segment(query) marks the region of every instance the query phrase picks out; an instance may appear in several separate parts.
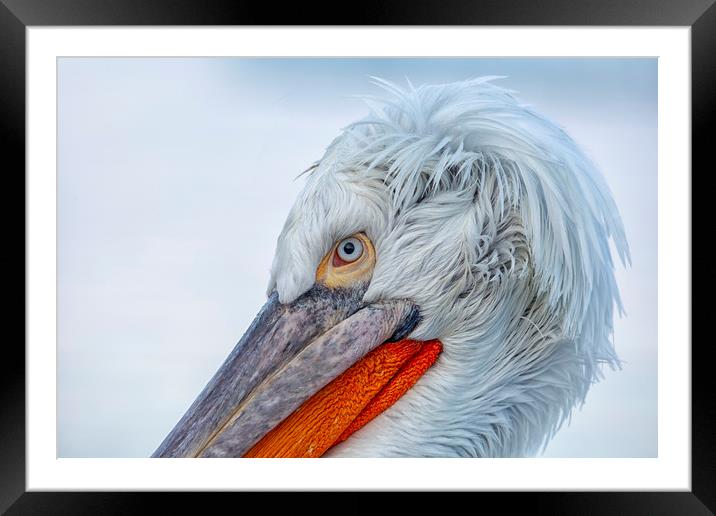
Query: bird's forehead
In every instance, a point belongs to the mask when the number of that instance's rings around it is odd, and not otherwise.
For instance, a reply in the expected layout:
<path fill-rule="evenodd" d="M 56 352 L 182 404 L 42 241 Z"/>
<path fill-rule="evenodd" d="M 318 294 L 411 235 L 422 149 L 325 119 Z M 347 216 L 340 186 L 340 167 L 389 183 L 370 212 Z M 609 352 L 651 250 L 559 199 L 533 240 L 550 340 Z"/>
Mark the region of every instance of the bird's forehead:
<path fill-rule="evenodd" d="M 391 217 L 388 193 L 383 183 L 354 170 L 329 173 L 317 173 L 310 176 L 305 186 L 292 207 L 277 242 L 268 291 L 276 290 L 282 303 L 290 303 L 313 285 L 317 266 L 336 241 L 358 232 L 364 232 L 374 243 L 385 232 L 388 221 Z"/>
<path fill-rule="evenodd" d="M 461 266 L 453 260 L 462 254 L 467 237 L 464 228 L 474 215 L 475 203 L 452 192 L 439 192 L 417 203 L 398 204 L 383 177 L 374 172 L 358 169 L 311 176 L 292 208 L 278 240 L 268 292 L 276 290 L 282 303 L 290 303 L 314 285 L 316 270 L 321 260 L 336 242 L 358 232 L 364 232 L 373 243 L 378 258 L 370 285 L 365 295 L 366 302 L 393 298 L 410 299 L 420 306 L 423 318 L 419 338 L 433 338 L 443 331 L 447 323 L 439 314 L 449 301 L 443 298 L 451 292 L 443 286 L 461 274 L 446 274 L 437 264 Z"/>

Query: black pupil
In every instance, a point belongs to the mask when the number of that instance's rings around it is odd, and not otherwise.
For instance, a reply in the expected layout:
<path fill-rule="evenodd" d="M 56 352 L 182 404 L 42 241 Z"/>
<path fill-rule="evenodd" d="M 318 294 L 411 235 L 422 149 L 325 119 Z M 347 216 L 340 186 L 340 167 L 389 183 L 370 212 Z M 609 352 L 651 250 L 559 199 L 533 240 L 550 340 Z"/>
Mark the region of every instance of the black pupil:
<path fill-rule="evenodd" d="M 343 247 L 344 252 L 349 255 L 353 253 L 355 249 L 355 245 L 351 242 L 347 242 L 349 243 L 345 243 Z"/>

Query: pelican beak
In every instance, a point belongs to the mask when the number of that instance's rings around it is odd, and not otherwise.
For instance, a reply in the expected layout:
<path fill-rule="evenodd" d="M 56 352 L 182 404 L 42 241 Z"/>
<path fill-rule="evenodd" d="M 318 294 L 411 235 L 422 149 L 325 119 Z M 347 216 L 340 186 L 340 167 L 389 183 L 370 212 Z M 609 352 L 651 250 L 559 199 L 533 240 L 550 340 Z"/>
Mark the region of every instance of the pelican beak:
<path fill-rule="evenodd" d="M 313 288 L 291 303 L 281 304 L 275 291 L 228 357 L 184 415 L 154 453 L 152 457 L 235 457 L 269 455 L 316 456 L 332 445 L 345 426 L 333 430 L 332 437 L 326 438 L 326 429 L 322 427 L 312 433 L 307 430 L 327 418 L 311 417 L 308 426 L 304 417 L 298 431 L 295 424 L 283 435 L 299 435 L 306 448 L 298 451 L 273 444 L 261 454 L 255 450 L 258 443 L 289 416 L 377 347 L 387 342 L 399 340 L 412 331 L 419 320 L 418 308 L 410 302 L 397 300 L 366 305 L 361 301 L 364 289 L 346 288 L 329 288 L 317 283 Z M 320 446 L 315 445 L 316 435 L 320 435 Z M 321 397 L 323 404 L 330 398 Z"/>

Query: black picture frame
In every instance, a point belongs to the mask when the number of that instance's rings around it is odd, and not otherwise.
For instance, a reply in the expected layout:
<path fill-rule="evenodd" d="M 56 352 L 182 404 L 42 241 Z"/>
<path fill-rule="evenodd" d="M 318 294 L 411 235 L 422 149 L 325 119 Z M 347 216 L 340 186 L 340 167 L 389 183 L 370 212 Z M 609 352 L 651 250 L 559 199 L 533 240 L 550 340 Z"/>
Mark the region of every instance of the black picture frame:
<path fill-rule="evenodd" d="M 25 199 L 25 31 L 28 26 L 199 25 L 541 25 L 691 26 L 692 55 L 692 169 L 705 175 L 710 154 L 710 136 L 716 112 L 716 0 L 623 0 L 619 2 L 500 0 L 479 1 L 459 0 L 390 1 L 365 0 L 351 8 L 332 8 L 317 4 L 285 3 L 279 9 L 268 3 L 215 0 L 0 0 L 0 144 L 4 148 L 6 200 Z M 501 511 L 520 508 L 551 514 L 713 514 L 716 509 L 716 406 L 711 399 L 716 387 L 709 359 L 710 339 L 703 339 L 692 346 L 692 491 L 684 492 L 478 493 L 501 504 Z M 0 403 L 0 510 L 12 514 L 90 514 L 123 513 L 146 509 L 150 500 L 160 502 L 164 513 L 173 505 L 184 510 L 207 508 L 202 500 L 211 493 L 193 495 L 165 493 L 111 493 L 25 492 L 25 353 L 19 339 L 8 339 L 3 346 Z M 25 224 L 22 225 L 23 253 L 8 245 L 5 257 L 6 271 L 15 271 L 15 264 L 25 272 Z M 25 318 L 25 295 L 23 287 L 22 303 L 13 301 L 11 310 L 24 312 L 8 319 L 17 325 Z M 706 255 L 696 255 L 695 270 L 708 270 Z M 14 220 L 18 209 L 6 201 L 7 220 Z M 249 496 L 245 493 L 213 493 L 221 498 Z M 8 278 L 19 282 L 20 274 L 9 272 Z"/>

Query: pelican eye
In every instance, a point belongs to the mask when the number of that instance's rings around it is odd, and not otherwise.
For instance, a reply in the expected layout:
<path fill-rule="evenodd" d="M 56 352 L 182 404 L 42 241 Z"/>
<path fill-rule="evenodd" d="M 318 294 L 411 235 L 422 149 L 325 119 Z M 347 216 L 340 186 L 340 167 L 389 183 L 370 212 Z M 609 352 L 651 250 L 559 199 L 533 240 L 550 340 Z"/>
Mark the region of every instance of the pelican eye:
<path fill-rule="evenodd" d="M 376 260 L 376 253 L 371 241 L 364 232 L 359 232 L 335 242 L 331 248 L 321 261 L 316 271 L 316 281 L 331 288 L 342 287 L 349 287 L 360 284 L 364 284 L 371 279 Z"/>
<path fill-rule="evenodd" d="M 337 247 L 337 253 L 339 258 L 345 262 L 351 263 L 355 261 L 363 255 L 363 244 L 356 238 L 351 237 L 340 242 Z"/>

